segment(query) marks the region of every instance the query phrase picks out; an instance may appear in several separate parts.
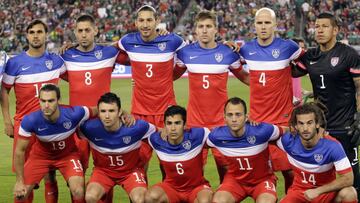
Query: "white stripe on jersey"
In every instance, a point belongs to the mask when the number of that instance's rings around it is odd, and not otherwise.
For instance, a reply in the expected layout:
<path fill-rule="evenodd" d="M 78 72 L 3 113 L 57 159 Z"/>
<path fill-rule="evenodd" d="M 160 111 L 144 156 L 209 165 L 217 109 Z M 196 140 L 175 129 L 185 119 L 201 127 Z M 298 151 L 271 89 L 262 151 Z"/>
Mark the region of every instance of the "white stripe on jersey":
<path fill-rule="evenodd" d="M 274 125 L 272 125 L 274 129 L 272 134 L 270 138 L 269 137 L 269 141 L 277 140 L 279 138 L 280 132 L 279 127 Z"/>
<path fill-rule="evenodd" d="M 221 64 L 217 65 L 213 64 L 186 64 L 186 66 L 189 72 L 194 73 L 200 73 L 207 74 L 205 73 L 211 74 L 215 74 L 224 73 L 229 71 L 229 65 L 227 64 Z"/>
<path fill-rule="evenodd" d="M 284 69 L 289 66 L 289 59 L 284 59 L 286 60 L 274 61 L 260 61 L 246 60 L 246 62 L 250 71 L 252 70 L 254 71 L 258 70 L 259 71 L 267 71 L 280 70 Z"/>
<path fill-rule="evenodd" d="M 186 46 L 188 44 L 183 40 L 182 39 L 182 44 L 174 51 L 177 51 Z"/>
<path fill-rule="evenodd" d="M 89 140 L 89 143 L 91 147 L 101 153 L 106 154 L 124 154 L 134 150 L 140 148 L 141 142 L 142 141 L 138 141 L 128 146 L 114 149 L 107 148 L 98 146 Z"/>
<path fill-rule="evenodd" d="M 24 137 L 31 137 L 32 136 L 31 132 L 29 132 L 25 131 L 20 125 L 19 131 L 19 135 L 23 136 Z"/>
<path fill-rule="evenodd" d="M 141 53 L 131 52 L 127 52 L 128 55 L 131 61 L 143 62 L 147 62 L 151 63 L 152 62 L 166 62 L 174 59 L 174 52 L 162 53 Z"/>
<path fill-rule="evenodd" d="M 204 145 L 200 145 L 196 147 L 192 149 L 192 150 L 182 154 L 170 154 L 156 150 L 157 149 L 153 149 L 155 150 L 157 155 L 158 155 L 159 159 L 168 162 L 174 162 L 185 161 L 190 160 L 197 156 L 198 154 L 202 152 L 203 146 Z"/>
<path fill-rule="evenodd" d="M 116 57 L 112 57 L 112 58 L 105 59 L 100 61 L 92 62 L 77 62 L 65 61 L 66 67 L 68 71 L 79 71 L 96 70 L 106 68 L 113 67 L 115 63 Z"/>
<path fill-rule="evenodd" d="M 81 107 L 84 109 L 84 113 L 85 112 L 83 117 L 80 121 L 78 125 L 78 126 L 82 125 L 85 121 L 89 119 L 90 115 L 90 111 L 88 107 L 84 106 Z"/>
<path fill-rule="evenodd" d="M 153 124 L 149 123 L 148 122 L 149 126 L 148 131 L 146 133 L 143 137 L 143 139 L 147 138 L 146 139 L 152 134 L 155 132 L 156 132 L 156 128 Z"/>
<path fill-rule="evenodd" d="M 12 76 L 5 73 L 4 72 L 3 78 L 3 82 L 8 85 L 13 85 L 16 79 L 16 83 L 25 83 L 23 84 L 32 83 L 36 83 L 49 81 L 54 79 L 58 79 L 60 75 L 61 71 L 61 69 L 55 69 L 57 70 L 43 72 L 41 73 L 30 74 L 24 75 Z"/>
<path fill-rule="evenodd" d="M 323 164 L 325 165 L 311 164 L 302 162 L 295 159 L 288 154 L 287 155 L 288 159 L 291 165 L 295 166 L 295 167 L 300 169 L 301 170 L 306 171 L 312 173 L 319 173 L 326 172 L 332 169 L 334 165 L 333 163 Z"/>
<path fill-rule="evenodd" d="M 67 131 L 62 133 L 56 134 L 36 136 L 40 141 L 45 142 L 61 141 L 64 140 L 70 136 L 75 132 L 77 126 L 76 126 L 70 130 Z M 31 132 L 29 132 L 25 131 L 22 127 L 20 127 L 19 132 L 20 135 L 25 137 L 29 137 L 31 136 Z"/>
<path fill-rule="evenodd" d="M 235 148 L 217 147 L 219 146 L 215 147 L 224 155 L 230 157 L 237 157 L 248 156 L 252 156 L 260 153 L 264 151 L 268 146 L 268 142 L 265 142 L 265 143 L 249 147 L 243 148 Z M 212 143 L 208 146 L 214 146 L 214 145 L 208 138 L 208 143 Z"/>
<path fill-rule="evenodd" d="M 341 171 L 347 169 L 351 167 L 349 159 L 346 157 L 344 157 L 344 158 L 338 161 L 334 162 L 335 167 L 336 171 Z"/>
<path fill-rule="evenodd" d="M 298 58 L 301 53 L 302 50 L 299 46 L 299 49 L 291 55 L 290 60 L 293 60 Z"/>

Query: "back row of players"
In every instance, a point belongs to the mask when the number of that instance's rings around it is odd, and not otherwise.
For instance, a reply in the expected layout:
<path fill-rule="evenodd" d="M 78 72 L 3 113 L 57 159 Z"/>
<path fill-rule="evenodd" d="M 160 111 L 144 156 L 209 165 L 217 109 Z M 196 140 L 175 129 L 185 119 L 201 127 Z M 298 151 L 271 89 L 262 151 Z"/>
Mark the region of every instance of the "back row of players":
<path fill-rule="evenodd" d="M 250 70 L 250 74 L 243 70 L 238 55 L 229 48 L 214 41 L 217 28 L 216 15 L 206 11 L 200 12 L 195 20 L 198 42 L 186 46 L 181 38 L 173 34 L 159 37 L 155 29 L 159 22 L 155 10 L 149 6 L 143 6 L 138 11 L 135 23 L 140 32 L 126 35 L 119 42 L 116 47 L 95 45 L 94 39 L 98 31 L 91 16 L 83 15 L 77 19 L 75 33 L 79 46 L 66 51 L 61 58 L 45 52 L 46 25 L 40 21 L 33 21 L 26 30 L 29 43 L 29 50 L 9 60 L 4 73 L 2 92 L 2 106 L 6 131 L 9 136 L 15 134 L 15 144 L 17 140 L 20 124 L 24 115 L 39 109 L 37 98 L 41 87 L 45 83 L 57 83 L 60 76 L 69 81 L 70 93 L 70 105 L 78 105 L 95 106 L 99 97 L 110 90 L 111 72 L 115 62 L 126 63 L 130 58 L 135 85 L 133 89 L 132 107 L 131 111 L 136 117 L 154 124 L 158 127 L 163 127 L 163 113 L 169 105 L 175 105 L 172 79 L 176 79 L 187 69 L 189 73 L 190 90 L 187 123 L 188 127 L 202 127 L 213 128 L 224 124 L 222 111 L 227 98 L 226 88 L 227 76 L 229 70 L 243 82 L 250 85 L 250 120 L 263 121 L 278 125 L 287 125 L 292 108 L 291 77 L 289 63 L 301 55 L 301 49 L 292 41 L 275 38 L 276 17 L 274 12 L 267 8 L 260 9 L 255 15 L 255 26 L 258 38 L 244 45 L 240 51 Z M 349 52 L 346 59 L 337 57 L 337 61 L 330 58 L 333 68 L 344 60 L 344 72 L 350 71 L 355 77 L 359 68 L 358 57 L 352 50 L 340 44 L 335 45 Z M 332 40 L 336 35 L 338 27 L 332 24 L 333 15 L 325 14 L 317 20 L 322 39 L 327 37 Z M 12 86 L 14 86 L 17 101 L 14 127 L 10 119 L 8 94 Z M 280 163 L 286 163 L 287 157 L 283 154 L 277 156 L 271 151 L 274 169 L 287 170 L 286 181 L 291 184 L 290 164 L 277 166 L 275 158 L 279 157 Z M 45 183 L 46 195 L 47 202 L 56 201 L 57 197 L 56 183 L 49 177 Z M 89 150 L 87 142 L 77 139 L 77 146 L 81 152 L 81 162 L 83 167 L 87 169 Z M 349 141 L 345 141 L 349 147 L 345 148 L 353 166 L 358 167 L 357 151 Z M 141 144 L 140 155 L 143 164 L 147 163 L 151 156 L 151 148 L 146 144 Z M 352 103 L 344 118 L 343 108 L 340 108 L 340 115 L 337 122 L 353 120 L 352 116 L 356 111 Z M 212 151 L 217 159 L 219 171 L 223 177 L 227 162 L 221 163 L 223 153 Z M 320 74 L 322 87 L 331 82 L 325 74 Z M 64 147 L 62 142 L 53 142 L 55 149 Z M 349 97 L 355 97 L 353 82 Z M 333 32 L 321 31 L 330 26 Z M 177 54 L 176 66 L 174 70 L 174 55 Z M 354 173 L 356 178 L 359 168 L 355 168 Z M 347 62 L 354 61 L 349 69 Z M 310 67 L 315 63 L 310 63 L 306 65 Z M 68 126 L 65 121 L 62 127 Z M 305 67 L 298 62 L 299 67 Z M 273 146 L 273 150 L 280 151 Z"/>

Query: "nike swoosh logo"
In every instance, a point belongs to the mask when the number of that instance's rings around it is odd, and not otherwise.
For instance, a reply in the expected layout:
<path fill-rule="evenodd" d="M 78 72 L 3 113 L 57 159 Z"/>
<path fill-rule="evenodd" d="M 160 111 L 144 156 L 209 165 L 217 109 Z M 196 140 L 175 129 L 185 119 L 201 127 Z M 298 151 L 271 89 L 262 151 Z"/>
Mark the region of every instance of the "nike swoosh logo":
<path fill-rule="evenodd" d="M 140 45 L 134 45 L 135 49 L 136 48 L 140 47 Z"/>
<path fill-rule="evenodd" d="M 318 62 L 316 61 L 310 61 L 310 63 L 309 61 L 310 65 L 316 64 Z"/>
<path fill-rule="evenodd" d="M 359 163 L 357 162 L 353 163 L 355 162 L 351 162 L 352 167 L 353 166 L 357 164 Z"/>
<path fill-rule="evenodd" d="M 100 141 L 104 139 L 99 138 L 95 138 L 95 141 Z"/>
<path fill-rule="evenodd" d="M 258 52 L 249 52 L 249 55 L 253 55 L 257 53 Z"/>
<path fill-rule="evenodd" d="M 28 67 L 23 67 L 21 70 L 25 71 L 26 70 L 32 67 L 30 66 L 26 66 Z"/>
<path fill-rule="evenodd" d="M 191 59 L 189 60 L 197 58 L 199 56 L 190 56 L 189 58 Z"/>
<path fill-rule="evenodd" d="M 82 55 L 72 55 L 72 58 L 80 57 Z"/>
<path fill-rule="evenodd" d="M 38 128 L 38 131 L 42 131 L 47 129 L 47 127 L 45 128 Z"/>

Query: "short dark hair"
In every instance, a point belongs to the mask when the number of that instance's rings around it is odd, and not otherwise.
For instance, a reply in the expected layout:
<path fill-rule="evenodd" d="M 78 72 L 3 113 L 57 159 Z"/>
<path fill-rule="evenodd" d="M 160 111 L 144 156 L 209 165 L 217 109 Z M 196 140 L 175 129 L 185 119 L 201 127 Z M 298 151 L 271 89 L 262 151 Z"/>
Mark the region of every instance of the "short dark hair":
<path fill-rule="evenodd" d="M 319 102 L 308 102 L 310 103 L 306 103 L 295 108 L 292 112 L 289 123 L 291 125 L 289 126 L 295 127 L 297 123 L 297 115 L 309 114 L 314 113 L 315 117 L 315 123 L 321 125 L 319 126 L 325 129 L 326 127 L 326 120 L 325 113 L 323 112 L 327 112 L 325 105 Z"/>
<path fill-rule="evenodd" d="M 141 6 L 137 11 L 136 14 L 136 18 L 138 18 L 138 14 L 142 11 L 149 11 L 153 12 L 154 18 L 157 19 L 158 19 L 158 15 L 155 8 L 149 5 L 145 5 Z"/>
<path fill-rule="evenodd" d="M 229 99 L 228 99 L 225 104 L 224 107 L 224 113 L 226 112 L 226 108 L 229 103 L 234 104 L 232 105 L 237 105 L 241 104 L 242 105 L 244 109 L 244 113 L 247 114 L 247 109 L 246 102 L 242 99 L 238 97 L 233 97 Z"/>
<path fill-rule="evenodd" d="M 30 23 L 26 28 L 26 33 L 36 25 L 40 24 L 44 27 L 45 33 L 48 33 L 48 28 L 46 24 L 41 20 L 37 19 L 34 20 L 30 22 Z"/>
<path fill-rule="evenodd" d="M 119 97 L 114 93 L 110 92 L 103 94 L 99 99 L 97 105 L 99 108 L 100 103 L 104 103 L 108 104 L 112 103 L 116 103 L 116 104 L 120 111 L 121 107 L 121 101 Z"/>
<path fill-rule="evenodd" d="M 320 13 L 317 17 L 317 19 L 329 19 L 332 26 L 335 27 L 340 27 L 341 25 L 341 20 L 332 14 L 328 12 L 322 12 L 324 13 Z"/>
<path fill-rule="evenodd" d="M 84 14 L 80 16 L 76 19 L 76 23 L 83 22 L 89 22 L 93 25 L 95 25 L 95 20 L 92 16 L 87 14 Z"/>
<path fill-rule="evenodd" d="M 54 84 L 48 83 L 50 84 L 44 84 L 46 85 L 42 86 L 39 92 L 39 98 L 41 93 L 41 92 L 46 91 L 44 92 L 49 92 L 54 91 L 56 94 L 57 100 L 59 100 L 61 96 L 59 87 Z"/>
<path fill-rule="evenodd" d="M 173 105 L 173 106 L 168 107 L 164 114 L 164 123 L 166 119 L 166 118 L 170 116 L 179 115 L 181 115 L 182 119 L 185 125 L 186 121 L 186 109 L 183 107 L 177 105 Z"/>
<path fill-rule="evenodd" d="M 195 19 L 195 23 L 196 25 L 199 21 L 209 19 L 213 21 L 216 28 L 217 26 L 218 28 L 218 23 L 217 16 L 215 12 L 212 12 L 207 10 L 203 10 L 201 11 L 196 15 Z"/>

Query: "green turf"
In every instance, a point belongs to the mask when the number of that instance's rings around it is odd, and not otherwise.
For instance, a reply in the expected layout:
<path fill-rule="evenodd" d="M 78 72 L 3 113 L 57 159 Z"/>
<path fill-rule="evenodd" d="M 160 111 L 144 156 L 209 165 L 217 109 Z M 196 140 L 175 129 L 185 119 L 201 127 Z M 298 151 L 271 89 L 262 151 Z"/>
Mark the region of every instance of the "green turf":
<path fill-rule="evenodd" d="M 0 138 L 0 203 L 5 202 L 12 202 L 13 196 L 12 190 L 15 182 L 15 176 L 11 171 L 12 139 L 8 138 L 3 132 Z M 131 102 L 131 79 L 116 79 L 112 81 L 112 91 L 118 94 L 122 100 L 122 105 L 124 109 L 129 109 Z M 244 99 L 248 102 L 249 98 L 249 89 L 239 81 L 233 78 L 230 78 L 228 84 L 229 96 L 238 96 Z M 188 91 L 188 84 L 187 79 L 180 79 L 175 82 L 175 88 L 176 98 L 179 105 L 185 106 L 187 105 Z M 210 153 L 208 157 L 208 162 L 205 168 L 205 175 L 214 189 L 218 186 L 218 178 L 212 155 Z M 149 166 L 148 177 L 149 175 L 149 185 L 152 185 L 160 181 L 161 175 L 159 171 L 158 162 L 154 155 Z M 59 193 L 59 202 L 63 203 L 70 202 L 70 197 L 68 189 L 62 177 L 57 173 L 58 177 Z M 114 198 L 114 202 L 127 202 L 129 201 L 124 191 L 118 187 L 116 187 Z M 67 84 L 63 82 L 60 83 L 62 94 L 62 100 L 64 104 L 68 104 L 68 93 Z M 40 189 L 36 190 L 34 202 L 45 202 L 44 199 L 43 184 L 41 184 Z M 278 196 L 282 197 L 284 193 L 283 188 L 283 178 L 277 174 L 279 178 L 278 184 Z M 310 91 L 310 85 L 307 78 L 303 78 L 303 87 Z M 15 102 L 12 90 L 11 105 L 12 115 L 13 115 Z M 2 115 L 0 121 L 0 129 L 4 129 L 3 124 Z M 87 170 L 86 179 L 88 179 L 91 172 L 91 170 Z M 253 202 L 252 200 L 248 199 L 243 202 Z"/>

